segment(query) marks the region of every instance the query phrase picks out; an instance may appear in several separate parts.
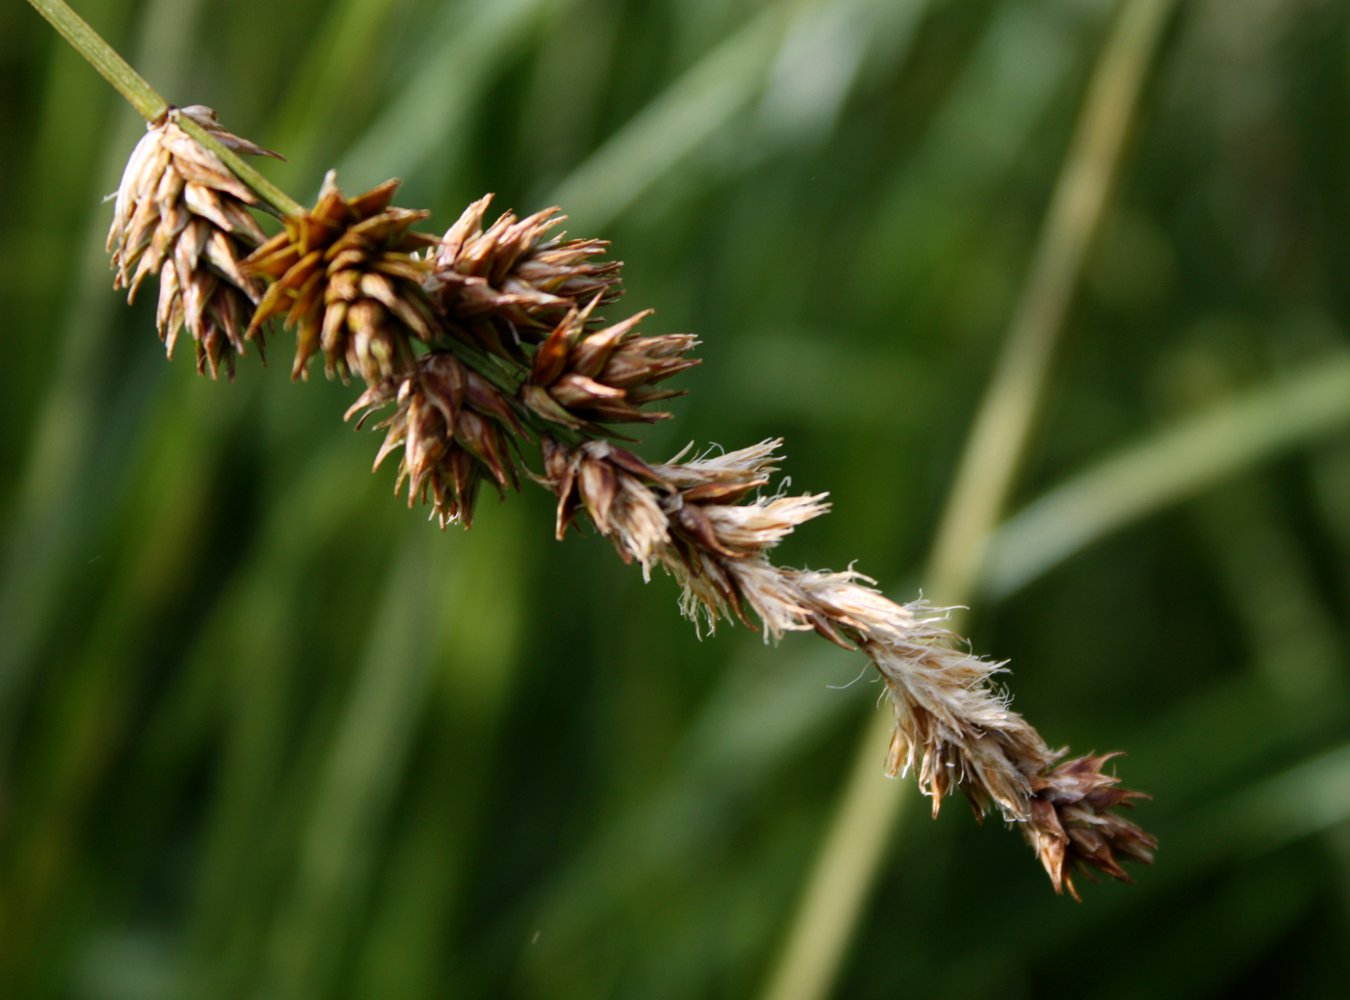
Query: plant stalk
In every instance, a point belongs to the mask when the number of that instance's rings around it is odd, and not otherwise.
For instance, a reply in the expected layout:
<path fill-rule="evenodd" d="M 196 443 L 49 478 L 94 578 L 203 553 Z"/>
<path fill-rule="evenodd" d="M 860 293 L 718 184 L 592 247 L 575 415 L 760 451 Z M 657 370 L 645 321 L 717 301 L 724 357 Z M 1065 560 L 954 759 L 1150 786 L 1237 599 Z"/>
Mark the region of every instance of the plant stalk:
<path fill-rule="evenodd" d="M 281 218 L 304 215 L 305 208 L 267 179 L 236 152 L 228 148 L 201 125 L 186 115 L 179 115 L 176 120 L 178 125 L 199 144 L 208 149 L 226 164 L 228 168 L 262 200 L 263 206 Z"/>
<path fill-rule="evenodd" d="M 29 0 L 29 2 L 67 41 L 102 76 L 148 121 L 155 121 L 168 110 L 169 104 L 108 43 L 63 0 Z"/>
<path fill-rule="evenodd" d="M 63 0 L 27 0 L 91 66 L 149 122 L 156 122 L 172 109 L 169 103 L 104 39 Z M 227 148 L 197 123 L 184 116 L 178 116 L 178 123 L 186 132 L 216 155 L 247 185 L 257 194 L 267 208 L 281 217 L 302 214 L 304 208 L 260 174 L 235 152 Z"/>

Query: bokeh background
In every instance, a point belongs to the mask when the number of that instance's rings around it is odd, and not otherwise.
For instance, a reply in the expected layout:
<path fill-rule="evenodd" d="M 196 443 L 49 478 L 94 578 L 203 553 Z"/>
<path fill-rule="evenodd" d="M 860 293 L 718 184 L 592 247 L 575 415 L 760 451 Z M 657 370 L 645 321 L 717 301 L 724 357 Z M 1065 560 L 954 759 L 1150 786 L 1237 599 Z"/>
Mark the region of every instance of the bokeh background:
<path fill-rule="evenodd" d="M 348 192 L 401 176 L 400 205 L 430 208 L 442 229 L 485 190 L 521 213 L 561 203 L 573 235 L 604 235 L 626 265 L 628 306 L 657 308 L 650 330 L 694 330 L 705 341 L 673 420 L 645 432 L 639 452 L 660 461 L 689 441 L 733 447 L 783 435 L 793 488 L 831 491 L 836 510 L 783 546 L 786 563 L 839 568 L 853 561 L 900 600 L 916 595 L 966 438 L 1025 298 L 1051 206 L 1109 50 L 1135 61 L 1142 85 L 1119 94 L 1126 137 L 1103 217 L 1071 282 L 1026 458 L 968 604 L 974 648 L 1011 663 L 1016 704 L 1056 746 L 1128 752 L 1118 771 L 1154 797 L 1136 810 L 1162 847 L 1134 885 L 1087 884 L 1082 905 L 1054 895 L 1019 836 L 952 803 L 935 822 L 913 784 L 883 779 L 883 744 L 858 745 L 882 705 L 861 660 L 806 636 L 771 647 L 739 627 L 699 641 L 664 577 L 647 584 L 594 536 L 554 542 L 549 498 L 537 488 L 483 505 L 472 531 L 441 531 L 391 497 L 393 469 L 368 472 L 379 439 L 340 420 L 357 390 L 244 359 L 232 384 L 197 377 L 189 348 L 167 365 L 153 329 L 153 294 L 129 309 L 113 290 L 103 243 L 122 163 L 142 128 L 134 113 L 23 3 L 0 8 L 0 316 L 0 993 L 7 997 L 738 997 L 758 995 L 785 965 L 786 934 L 858 753 L 875 758 L 875 797 L 897 797 L 899 814 L 827 994 L 840 997 L 1210 996 L 1241 986 L 1306 996 L 1334 993 L 1350 938 L 1350 348 L 1350 5 L 1336 0 L 295 0 L 80 0 L 74 5 L 173 102 L 211 104 L 230 128 L 288 155 L 266 172 L 304 202 L 331 166 Z M 1144 2 L 1162 11 L 1157 33 L 1121 43 L 1122 17 Z"/>

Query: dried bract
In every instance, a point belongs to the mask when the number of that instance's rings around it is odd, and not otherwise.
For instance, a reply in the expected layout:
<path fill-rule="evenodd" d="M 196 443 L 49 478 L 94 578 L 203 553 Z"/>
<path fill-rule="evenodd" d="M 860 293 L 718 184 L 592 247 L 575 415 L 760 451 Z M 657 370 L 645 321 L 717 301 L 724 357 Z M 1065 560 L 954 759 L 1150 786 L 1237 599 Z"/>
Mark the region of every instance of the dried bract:
<path fill-rule="evenodd" d="M 1022 830 L 1052 879 L 1057 892 L 1066 887 L 1075 900 L 1080 898 L 1070 873 L 1076 867 L 1090 876 L 1095 870 L 1125 882 L 1131 880 L 1119 863 L 1123 860 L 1151 863 L 1157 842 L 1155 838 L 1111 809 L 1130 806 L 1133 799 L 1148 798 L 1145 794 L 1119 787 L 1119 778 L 1102 772 L 1102 767 L 1114 754 L 1081 757 L 1059 763 L 1032 779 L 1032 818 Z"/>
<path fill-rule="evenodd" d="M 482 222 L 492 196 L 488 194 L 468 207 L 440 241 L 433 256 L 434 294 L 445 315 L 448 331 L 494 354 L 522 359 L 521 344 L 538 342 L 572 310 L 598 298 L 607 304 L 620 294 L 620 262 L 598 260 L 608 250 L 608 242 L 592 239 L 566 240 L 554 231 L 566 219 L 553 207 L 521 219 L 507 211 L 485 230 Z"/>
<path fill-rule="evenodd" d="M 270 282 L 247 333 L 254 337 L 268 319 L 279 317 L 298 334 L 293 378 L 305 378 L 307 363 L 315 353 L 323 352 L 327 374 L 345 379 L 355 370 L 369 386 L 410 369 L 413 361 L 412 340 L 433 341 L 437 327 L 435 310 L 423 287 L 430 267 L 413 252 L 436 243 L 435 238 L 411 229 L 429 213 L 389 207 L 398 182 L 394 179 L 351 199 L 344 199 L 330 172 L 313 211 L 284 220 L 284 231 L 262 245 L 243 264 L 245 272 Z"/>
<path fill-rule="evenodd" d="M 221 361 L 233 375 L 233 355 L 245 352 L 245 336 L 262 286 L 242 271 L 241 261 L 264 237 L 247 208 L 257 204 L 256 196 L 212 152 L 204 148 L 177 123 L 180 117 L 190 118 L 232 149 L 247 153 L 278 156 L 222 129 L 212 109 L 195 106 L 171 110 L 149 127 L 129 158 L 116 197 L 114 216 L 107 243 L 116 273 L 114 288 L 127 288 L 130 302 L 146 277 L 154 273 L 160 280 L 157 327 L 171 358 L 180 330 L 187 329 L 195 341 L 198 370 L 216 377 Z"/>

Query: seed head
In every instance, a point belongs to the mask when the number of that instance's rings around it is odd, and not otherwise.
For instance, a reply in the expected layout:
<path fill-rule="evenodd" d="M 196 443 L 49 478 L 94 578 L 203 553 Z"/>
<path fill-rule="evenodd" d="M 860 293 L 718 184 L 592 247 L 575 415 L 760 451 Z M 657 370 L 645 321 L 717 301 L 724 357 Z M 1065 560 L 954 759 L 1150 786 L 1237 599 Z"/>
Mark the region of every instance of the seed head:
<path fill-rule="evenodd" d="M 232 149 L 258 155 L 278 156 L 222 129 L 210 108 L 196 106 L 172 110 L 150 126 L 128 160 L 116 197 L 114 216 L 107 243 L 116 273 L 114 288 L 126 288 L 131 302 L 145 278 L 153 273 L 160 279 L 157 328 L 171 358 L 180 330 L 187 329 L 195 341 L 198 370 L 216 377 L 222 360 L 232 376 L 235 355 L 245 351 L 245 334 L 262 288 L 241 270 L 241 261 L 264 237 L 247 208 L 257 204 L 256 196 L 220 160 L 179 126 L 179 116 L 190 118 Z"/>
<path fill-rule="evenodd" d="M 412 231 L 412 226 L 430 213 L 388 207 L 399 181 L 391 180 L 353 199 L 344 199 L 330 171 L 313 211 L 284 220 L 285 230 L 258 248 L 243 264 L 245 273 L 270 282 L 247 333 L 255 337 L 267 320 L 278 316 L 298 334 L 293 378 L 306 378 L 307 361 L 317 352 L 324 354 L 326 374 L 346 379 L 356 370 L 369 386 L 409 369 L 413 362 L 412 340 L 432 341 L 436 327 L 435 311 L 422 285 L 429 267 L 412 252 L 435 243 L 434 237 Z"/>
<path fill-rule="evenodd" d="M 492 196 L 487 194 L 468 207 L 440 241 L 433 256 L 433 290 L 451 332 L 496 355 L 523 359 L 522 343 L 537 343 L 571 311 L 597 298 L 606 304 L 620 295 L 620 262 L 596 260 L 607 251 L 608 242 L 593 239 L 567 240 L 553 231 L 567 218 L 551 207 L 520 220 L 507 211 L 484 231 L 482 223 Z"/>
<path fill-rule="evenodd" d="M 402 447 L 395 493 L 406 483 L 409 506 L 417 499 L 430 503 L 443 528 L 454 521 L 470 526 L 479 486 L 486 479 L 502 494 L 508 486 L 518 490 L 513 436 L 522 437 L 526 434 L 506 398 L 495 387 L 447 353 L 435 352 L 420 356 L 412 372 L 380 381 L 368 388 L 347 413 L 348 418 L 360 412 L 359 427 L 371 413 L 393 402 L 397 409 L 375 426 L 387 434 L 374 463 L 377 468 L 387 456 Z"/>

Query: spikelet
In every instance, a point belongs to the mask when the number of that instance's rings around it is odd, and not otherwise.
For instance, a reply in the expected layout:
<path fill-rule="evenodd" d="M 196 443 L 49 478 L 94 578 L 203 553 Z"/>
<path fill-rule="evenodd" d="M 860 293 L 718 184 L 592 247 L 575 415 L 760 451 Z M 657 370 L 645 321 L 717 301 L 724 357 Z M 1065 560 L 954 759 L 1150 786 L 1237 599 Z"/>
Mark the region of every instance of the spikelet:
<path fill-rule="evenodd" d="M 413 359 L 412 339 L 430 342 L 435 336 L 438 319 L 423 286 L 429 266 L 412 252 L 435 243 L 435 238 L 411 229 L 429 213 L 389 207 L 399 181 L 391 180 L 353 199 L 344 199 L 330 171 L 313 210 L 284 220 L 284 230 L 261 246 L 243 264 L 243 272 L 269 282 L 247 333 L 257 337 L 266 321 L 277 316 L 298 335 L 292 378 L 306 378 L 308 360 L 316 353 L 324 354 L 326 374 L 347 380 L 354 370 L 370 385 L 410 369 Z"/>
<path fill-rule="evenodd" d="M 157 327 L 170 358 L 181 330 L 186 329 L 195 341 L 198 370 L 216 377 L 222 361 L 232 376 L 235 354 L 245 353 L 245 336 L 262 286 L 242 272 L 241 260 L 263 240 L 263 234 L 247 209 L 258 201 L 215 154 L 203 147 L 177 124 L 180 116 L 192 119 L 233 150 L 258 155 L 278 156 L 222 129 L 212 109 L 196 106 L 171 110 L 151 125 L 130 156 L 117 192 L 114 216 L 107 243 L 116 273 L 114 288 L 126 288 L 131 302 L 145 278 L 154 273 L 160 281 Z"/>
<path fill-rule="evenodd" d="M 433 255 L 433 294 L 444 313 L 448 332 L 497 356 L 523 359 L 522 344 L 537 343 L 570 312 L 598 298 L 604 304 L 620 295 L 620 262 L 597 260 L 608 250 L 608 242 L 594 239 L 567 240 L 553 231 L 566 219 L 551 207 L 520 220 L 507 211 L 485 230 L 482 223 L 492 195 L 486 195 L 468 207 L 440 241 Z"/>
<path fill-rule="evenodd" d="M 593 332 L 587 330 L 592 311 L 599 302 L 598 296 L 581 309 L 571 308 L 533 354 L 530 375 L 522 390 L 522 399 L 528 407 L 545 420 L 593 433 L 599 430 L 592 421 L 650 423 L 670 417 L 669 413 L 640 409 L 644 404 L 681 395 L 682 391 L 657 387 L 662 381 L 700 362 L 683 356 L 698 344 L 696 337 L 686 334 L 647 336 L 637 334 L 637 326 L 651 311 L 639 313 L 621 322 Z"/>
<path fill-rule="evenodd" d="M 435 352 L 420 357 L 413 372 L 372 385 L 348 411 L 348 418 L 360 414 L 358 426 L 377 410 L 394 403 L 396 411 L 375 425 L 387 434 L 375 461 L 376 468 L 393 452 L 402 449 L 395 492 L 406 484 L 410 507 L 417 498 L 430 503 L 443 528 L 450 523 L 471 525 L 474 506 L 482 481 L 490 482 L 502 495 L 507 487 L 518 489 L 513 440 L 526 435 L 506 398 L 488 382 L 447 353 Z"/>

